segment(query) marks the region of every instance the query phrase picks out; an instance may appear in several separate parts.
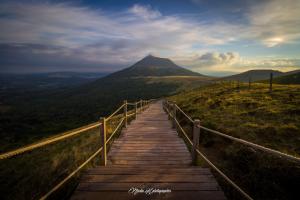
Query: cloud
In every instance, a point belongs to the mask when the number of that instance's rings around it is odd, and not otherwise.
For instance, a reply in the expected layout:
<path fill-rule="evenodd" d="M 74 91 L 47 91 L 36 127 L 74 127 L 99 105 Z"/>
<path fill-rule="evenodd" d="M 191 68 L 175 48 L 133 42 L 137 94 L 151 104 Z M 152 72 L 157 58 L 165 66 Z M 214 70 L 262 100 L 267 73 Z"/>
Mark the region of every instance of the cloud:
<path fill-rule="evenodd" d="M 134 5 L 134 6 L 129 9 L 129 12 L 141 17 L 145 19 L 154 19 L 162 16 L 160 12 L 156 10 L 154 10 L 150 7 L 152 6 L 145 6 L 137 4 Z"/>
<path fill-rule="evenodd" d="M 249 9 L 243 9 L 247 23 L 242 24 L 223 20 L 210 21 L 199 17 L 185 18 L 179 15 L 164 15 L 150 6 L 137 4 L 120 12 L 107 11 L 83 6 L 79 4 L 30 1 L 26 3 L 18 3 L 14 1 L 7 1 L 0 3 L 0 27 L 4 27 L 0 33 L 0 44 L 1 60 L 0 67 L 4 66 L 9 67 L 9 63 L 13 62 L 17 69 L 18 63 L 14 57 L 14 53 L 20 60 L 25 59 L 27 64 L 24 68 L 28 67 L 31 61 L 34 66 L 38 63 L 53 69 L 60 65 L 64 70 L 73 69 L 70 60 L 75 60 L 83 65 L 81 70 L 86 70 L 86 66 L 94 66 L 99 65 L 99 71 L 110 66 L 112 71 L 128 65 L 146 55 L 150 52 L 156 55 L 174 58 L 185 66 L 209 66 L 228 66 L 233 67 L 242 60 L 237 52 L 219 53 L 214 49 L 218 47 L 240 41 L 245 41 L 254 43 L 259 42 L 268 47 L 275 47 L 281 44 L 298 42 L 300 37 L 299 10 L 299 1 L 290 0 L 287 6 L 280 0 L 260 1 L 263 3 L 249 4 Z M 54 58 L 58 58 L 59 62 L 53 62 Z"/>
<path fill-rule="evenodd" d="M 238 62 L 239 58 L 239 54 L 235 52 L 220 53 L 216 52 L 208 52 L 210 53 L 206 53 L 200 56 L 196 61 L 202 65 L 211 65 L 224 64 L 231 65 L 237 62 Z"/>
<path fill-rule="evenodd" d="M 257 59 L 249 59 L 241 57 L 238 52 L 228 52 L 224 53 L 218 52 L 207 52 L 199 55 L 194 55 L 186 59 L 178 60 L 178 64 L 179 63 L 183 65 L 185 64 L 189 66 L 193 69 L 200 72 L 210 74 L 216 75 L 225 74 L 231 74 L 245 71 L 253 69 L 274 69 L 282 71 L 289 71 L 293 70 L 300 69 L 300 59 Z"/>
<path fill-rule="evenodd" d="M 300 37 L 300 11 L 300 0 L 288 0 L 284 1 L 280 0 L 269 0 L 267 1 L 262 1 L 261 3 L 252 5 L 246 15 L 249 21 L 249 28 L 244 36 L 251 38 L 257 39 L 261 41 L 265 45 L 269 47 L 273 47 L 281 44 L 288 43 L 296 42 Z"/>
<path fill-rule="evenodd" d="M 167 57 L 171 55 L 184 55 L 194 52 L 192 48 L 195 44 L 202 45 L 217 45 L 225 43 L 232 40 L 231 31 L 236 28 L 233 26 L 226 26 L 222 24 L 208 24 L 191 20 L 187 20 L 176 16 L 164 16 L 158 11 L 153 9 L 149 6 L 135 5 L 123 12 L 115 13 L 64 3 L 47 3 L 43 2 L 27 3 L 5 2 L 0 5 L 0 24 L 3 28 L 0 33 L 0 43 L 5 44 L 10 44 L 11 49 L 15 47 L 21 58 L 21 53 L 16 45 L 25 45 L 25 47 L 30 47 L 29 51 L 42 57 L 45 55 L 54 54 L 67 57 L 66 59 L 74 58 L 89 62 L 95 62 L 119 65 L 128 64 L 146 55 L 150 52 Z M 48 48 L 41 49 L 36 46 L 41 45 Z M 33 44 L 37 45 L 33 48 Z"/>

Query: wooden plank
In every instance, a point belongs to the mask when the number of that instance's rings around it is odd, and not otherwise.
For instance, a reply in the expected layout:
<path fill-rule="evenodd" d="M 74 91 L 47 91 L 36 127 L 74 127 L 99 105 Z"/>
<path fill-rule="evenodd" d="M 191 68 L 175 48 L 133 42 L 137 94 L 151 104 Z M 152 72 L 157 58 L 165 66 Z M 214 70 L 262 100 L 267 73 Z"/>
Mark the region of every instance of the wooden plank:
<path fill-rule="evenodd" d="M 173 191 L 214 191 L 221 190 L 216 182 L 191 183 L 170 183 L 166 182 L 162 183 L 142 183 L 134 182 L 126 183 L 122 182 L 112 183 L 96 183 L 84 182 L 79 185 L 78 190 L 85 191 L 105 191 L 109 190 L 118 191 L 127 191 L 131 188 L 133 187 L 138 188 L 145 188 L 143 189 L 152 188 L 161 188 L 159 189 L 167 188 L 172 190 Z"/>
<path fill-rule="evenodd" d="M 133 152 L 124 153 L 120 152 L 114 152 L 116 153 L 109 152 L 108 155 L 111 156 L 120 156 L 118 157 L 127 156 L 142 156 L 146 157 L 149 156 L 153 156 L 170 157 L 191 157 L 191 155 L 187 152 L 176 152 L 178 153 L 170 152 L 139 152 L 141 153 Z"/>
<path fill-rule="evenodd" d="M 158 164 L 159 165 L 174 165 L 187 164 L 191 164 L 191 160 L 114 160 L 110 159 L 111 163 L 116 164 L 136 165 L 148 165 L 146 164 L 152 165 L 150 164 L 154 165 Z"/>
<path fill-rule="evenodd" d="M 119 176 L 113 175 L 84 175 L 81 180 L 83 182 L 101 182 L 105 183 L 114 182 L 144 182 L 148 183 L 153 182 L 157 183 L 160 182 L 171 182 L 169 183 L 176 182 L 199 182 L 197 183 L 206 182 L 213 182 L 214 180 L 213 176 L 211 175 L 193 175 L 189 176 L 180 174 L 175 175 L 171 174 L 172 175 L 161 174 L 157 174 L 156 176 L 144 174 L 142 175 L 133 175 L 135 176 L 127 175 L 117 175 Z"/>
<path fill-rule="evenodd" d="M 149 110 L 138 115 L 138 119 L 130 123 L 126 129 L 122 130 L 120 137 L 116 139 L 112 145 L 108 154 L 108 162 L 107 166 L 103 166 L 88 170 L 84 174 L 77 189 L 71 199 L 86 199 L 90 200 L 95 199 L 135 199 L 162 199 L 191 200 L 195 199 L 216 200 L 223 200 L 225 197 L 217 182 L 208 168 L 202 168 L 190 165 L 192 161 L 190 152 L 175 130 L 171 128 L 171 124 L 166 115 L 159 104 L 153 104 Z M 150 196 L 145 194 L 131 195 L 128 191 L 131 187 L 144 188 L 172 189 L 170 194 L 155 194 Z"/>
<path fill-rule="evenodd" d="M 189 152 L 185 149 L 174 149 L 170 148 L 160 149 L 136 149 L 132 148 L 128 149 L 122 149 L 112 148 L 110 151 L 110 153 L 124 153 L 129 152 L 131 153 L 136 152 L 137 154 L 140 153 L 160 153 L 158 152 L 167 153 L 175 153 L 173 154 L 180 153 L 184 153 Z"/>
<path fill-rule="evenodd" d="M 119 168 L 115 168 L 99 169 L 97 168 L 90 170 L 87 171 L 86 174 L 99 174 L 97 175 L 106 174 L 116 175 L 121 174 L 130 174 L 134 175 L 139 174 L 151 174 L 155 175 L 163 173 L 164 174 L 186 174 L 191 175 L 189 174 L 207 175 L 211 175 L 211 172 L 208 170 L 202 170 L 202 168 L 197 169 L 183 168 L 173 168 L 169 169 L 165 168 L 166 169 L 159 168 L 153 169 L 138 167 L 134 168 L 118 167 Z"/>
<path fill-rule="evenodd" d="M 191 160 L 191 157 L 187 157 L 183 156 L 180 157 L 176 156 L 177 157 L 173 156 L 163 156 L 165 157 L 159 156 L 161 157 L 157 156 L 109 156 L 108 159 L 113 160 L 154 160 L 156 161 L 161 160 L 165 161 L 166 160 Z"/>
<path fill-rule="evenodd" d="M 71 199 L 74 200 L 87 200 L 85 199 L 94 200 L 104 199 L 107 200 L 114 200 L 118 199 L 129 200 L 135 200 L 156 199 L 181 200 L 224 200 L 226 199 L 222 191 L 174 191 L 170 193 L 164 194 L 154 194 L 150 195 L 142 194 L 133 195 L 128 193 L 128 191 L 109 192 L 105 191 L 76 191 L 72 197 Z"/>

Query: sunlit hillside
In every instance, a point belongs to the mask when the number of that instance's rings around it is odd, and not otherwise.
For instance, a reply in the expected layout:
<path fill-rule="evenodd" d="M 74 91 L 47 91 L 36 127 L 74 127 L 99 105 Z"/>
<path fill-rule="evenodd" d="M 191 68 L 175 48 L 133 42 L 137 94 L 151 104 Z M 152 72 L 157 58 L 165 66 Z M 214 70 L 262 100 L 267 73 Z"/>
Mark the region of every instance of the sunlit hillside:
<path fill-rule="evenodd" d="M 273 84 L 273 93 L 269 93 L 269 84 L 252 84 L 250 90 L 247 83 L 239 85 L 236 83 L 220 83 L 202 87 L 170 97 L 169 100 L 173 101 L 193 118 L 199 118 L 203 126 L 240 138 L 293 155 L 300 156 L 300 86 L 296 85 L 283 85 Z M 241 185 L 257 199 L 263 199 L 272 197 L 282 199 L 293 199 L 297 193 L 296 184 L 300 177 L 300 172 L 299 167 L 293 163 L 286 160 L 271 156 L 267 154 L 229 141 L 202 130 L 200 138 L 202 150 L 223 170 L 240 185 Z M 186 121 L 186 127 L 189 131 L 191 127 Z M 184 116 L 181 122 L 185 122 Z"/>

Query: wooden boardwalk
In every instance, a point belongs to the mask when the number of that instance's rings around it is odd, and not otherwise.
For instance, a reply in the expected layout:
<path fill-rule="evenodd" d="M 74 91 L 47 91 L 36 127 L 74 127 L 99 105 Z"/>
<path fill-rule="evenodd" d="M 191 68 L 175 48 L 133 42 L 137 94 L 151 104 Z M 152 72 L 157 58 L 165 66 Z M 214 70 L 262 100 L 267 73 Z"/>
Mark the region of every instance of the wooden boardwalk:
<path fill-rule="evenodd" d="M 84 199 L 90 200 L 111 199 L 167 199 L 190 200 L 194 199 L 201 200 L 216 200 L 225 199 L 225 196 L 208 168 L 195 167 L 191 165 L 192 160 L 190 153 L 182 139 L 178 136 L 175 130 L 171 128 L 171 123 L 168 121 L 167 116 L 163 110 L 161 102 L 157 102 L 151 105 L 148 109 L 138 116 L 138 119 L 133 121 L 127 128 L 122 131 L 121 135 L 113 144 L 108 154 L 108 165 L 88 170 L 81 179 L 80 183 L 73 195 L 71 199 L 75 200 Z M 151 194 L 144 193 L 150 191 L 154 192 Z M 132 193 L 135 190 L 137 194 Z M 150 190 L 153 188 L 158 190 Z M 141 189 L 145 189 L 143 193 Z M 158 193 L 159 189 L 162 193 Z"/>

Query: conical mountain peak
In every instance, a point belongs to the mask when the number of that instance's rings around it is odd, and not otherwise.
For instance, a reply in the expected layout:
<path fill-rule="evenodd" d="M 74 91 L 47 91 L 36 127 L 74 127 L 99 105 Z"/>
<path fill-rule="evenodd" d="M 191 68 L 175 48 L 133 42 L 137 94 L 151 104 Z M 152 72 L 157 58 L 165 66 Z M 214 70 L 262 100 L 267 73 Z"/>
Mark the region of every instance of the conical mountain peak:
<path fill-rule="evenodd" d="M 122 70 L 118 72 L 111 74 L 110 77 L 126 78 L 127 77 L 138 77 L 157 76 L 199 76 L 202 74 L 197 73 L 181 67 L 175 64 L 174 62 L 167 58 L 162 58 L 154 56 L 150 54 L 145 57 L 134 64 L 130 67 Z"/>

